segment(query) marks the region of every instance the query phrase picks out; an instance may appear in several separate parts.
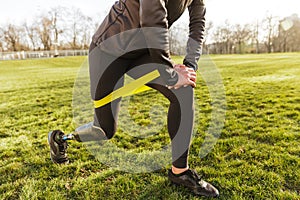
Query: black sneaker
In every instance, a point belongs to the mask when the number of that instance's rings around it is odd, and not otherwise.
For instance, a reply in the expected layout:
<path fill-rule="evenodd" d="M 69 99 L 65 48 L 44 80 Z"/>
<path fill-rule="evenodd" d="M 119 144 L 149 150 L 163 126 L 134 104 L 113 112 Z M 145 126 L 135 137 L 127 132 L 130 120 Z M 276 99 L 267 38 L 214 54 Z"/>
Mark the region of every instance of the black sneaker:
<path fill-rule="evenodd" d="M 169 180 L 173 183 L 177 185 L 180 185 L 185 187 L 192 191 L 194 194 L 209 197 L 219 197 L 219 193 L 217 189 L 215 187 L 203 180 L 201 178 L 194 170 L 191 170 L 189 169 L 181 174 L 177 175 L 174 174 L 171 169 L 170 169 L 168 173 Z"/>
<path fill-rule="evenodd" d="M 62 138 L 64 135 L 64 133 L 63 132 L 59 130 L 57 130 L 49 132 L 48 137 L 48 142 L 50 146 L 50 156 L 52 161 L 57 164 L 68 164 L 69 162 L 69 160 L 66 153 L 67 149 L 67 142 L 62 140 Z"/>

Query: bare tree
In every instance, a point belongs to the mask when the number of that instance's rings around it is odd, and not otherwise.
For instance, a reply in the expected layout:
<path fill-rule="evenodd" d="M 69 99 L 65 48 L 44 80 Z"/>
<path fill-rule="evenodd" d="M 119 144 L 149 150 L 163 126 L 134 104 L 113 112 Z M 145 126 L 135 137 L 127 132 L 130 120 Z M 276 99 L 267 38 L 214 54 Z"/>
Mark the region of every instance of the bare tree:
<path fill-rule="evenodd" d="M 299 39 L 300 31 L 300 19 L 297 14 L 294 14 L 279 21 L 278 34 L 278 36 L 275 41 L 278 43 L 278 47 L 277 47 L 276 51 L 283 52 L 287 52 L 300 51 L 300 37 Z"/>
<path fill-rule="evenodd" d="M 205 30 L 205 35 L 203 43 L 203 48 L 208 54 L 209 52 L 209 45 L 207 43 L 208 39 L 209 40 L 213 26 L 213 22 L 211 21 L 210 21 L 206 23 Z"/>
<path fill-rule="evenodd" d="M 0 57 L 4 49 L 4 46 L 2 40 L 0 40 Z M 1 39 L 1 38 L 0 37 L 0 39 Z"/>
<path fill-rule="evenodd" d="M 72 49 L 75 49 L 80 48 L 81 45 L 79 44 L 80 39 L 82 39 L 82 33 L 85 31 L 83 26 L 81 25 L 85 24 L 85 16 L 81 11 L 80 9 L 76 8 L 73 7 L 70 12 L 70 17 L 69 22 L 70 20 L 69 29 L 69 38 L 72 40 L 69 42 Z"/>
<path fill-rule="evenodd" d="M 213 46 L 214 50 L 213 48 L 214 53 L 222 54 L 225 53 L 225 54 L 232 53 L 233 51 L 233 47 L 234 45 L 232 37 L 232 27 L 228 21 L 226 21 L 224 26 L 218 26 L 213 34 L 213 39 L 215 42 Z"/>
<path fill-rule="evenodd" d="M 189 33 L 188 32 L 188 24 L 174 24 L 169 31 L 169 39 L 170 53 L 174 55 L 184 55 L 185 53 L 186 41 L 187 43 Z"/>
<path fill-rule="evenodd" d="M 28 23 L 24 23 L 23 26 L 27 34 L 27 38 L 28 37 L 31 44 L 32 48 L 34 51 L 38 48 L 39 42 L 38 28 L 37 25 L 34 24 L 30 25 L 26 24 Z"/>
<path fill-rule="evenodd" d="M 4 38 L 2 33 L 2 29 L 0 27 L 0 56 L 2 56 L 2 53 L 5 49 L 4 45 L 4 41 L 3 38 Z"/>
<path fill-rule="evenodd" d="M 260 53 L 260 50 L 259 45 L 260 47 L 259 43 L 260 44 L 259 40 L 259 36 L 260 30 L 259 32 L 260 25 L 259 27 L 259 22 L 257 21 L 254 26 L 253 33 L 253 35 L 252 35 L 254 39 L 255 43 L 255 50 L 257 54 Z"/>
<path fill-rule="evenodd" d="M 52 45 L 51 34 L 52 21 L 50 17 L 43 15 L 45 16 L 41 16 L 39 21 L 38 23 L 37 30 L 39 37 L 40 40 L 44 48 L 44 50 L 50 50 Z"/>
<path fill-rule="evenodd" d="M 4 38 L 4 29 L 0 27 L 0 51 L 1 53 L 4 49 L 5 44 L 3 43 L 5 43 Z"/>
<path fill-rule="evenodd" d="M 249 24 L 242 25 L 238 24 L 237 23 L 234 27 L 234 31 L 232 37 L 233 35 L 233 39 L 238 48 L 237 49 L 237 53 L 245 53 L 244 47 L 246 44 L 246 43 L 250 38 L 250 34 L 251 32 Z"/>
<path fill-rule="evenodd" d="M 299 38 L 300 32 L 300 19 L 298 15 L 296 14 L 295 14 L 290 17 L 293 22 L 293 26 L 288 30 L 287 30 L 289 33 L 289 39 L 288 44 L 290 48 L 289 51 L 293 52 L 298 51 L 300 51 L 300 36 Z"/>
<path fill-rule="evenodd" d="M 51 25 L 51 29 L 53 33 L 53 44 L 55 52 L 55 56 L 59 54 L 58 53 L 59 37 L 63 33 L 65 21 L 66 20 L 63 20 L 67 18 L 66 11 L 67 9 L 64 7 L 59 6 L 51 9 L 48 13 L 52 23 Z"/>
<path fill-rule="evenodd" d="M 22 44 L 20 44 L 20 38 L 22 35 L 23 30 L 22 27 L 20 27 L 10 24 L 7 25 L 3 27 L 5 28 L 2 28 L 3 39 L 4 41 L 7 45 L 8 50 L 14 51 L 18 51 L 21 50 L 22 46 Z"/>
<path fill-rule="evenodd" d="M 266 38 L 264 42 L 265 45 L 267 49 L 268 54 L 269 53 L 273 52 L 273 41 L 275 37 L 276 33 L 276 29 L 277 25 L 278 22 L 276 21 L 274 16 L 273 15 L 269 15 L 263 20 L 266 34 Z"/>
<path fill-rule="evenodd" d="M 82 34 L 81 38 L 82 36 L 81 43 L 81 48 L 84 49 L 88 49 L 91 42 L 92 34 L 94 33 L 93 28 L 94 28 L 93 25 L 93 21 L 91 17 L 86 16 L 85 15 L 83 21 L 85 22 L 81 25 L 83 30 L 81 36 Z"/>

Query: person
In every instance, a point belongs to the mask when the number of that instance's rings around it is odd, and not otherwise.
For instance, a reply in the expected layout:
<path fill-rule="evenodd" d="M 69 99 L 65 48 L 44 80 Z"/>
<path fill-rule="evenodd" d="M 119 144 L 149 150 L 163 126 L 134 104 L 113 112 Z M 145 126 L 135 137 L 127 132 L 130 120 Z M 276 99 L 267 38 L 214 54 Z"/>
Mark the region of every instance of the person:
<path fill-rule="evenodd" d="M 119 0 L 113 6 L 93 36 L 89 54 L 89 65 L 91 98 L 95 101 L 100 100 L 123 86 L 125 73 L 137 79 L 154 70 L 159 70 L 160 77 L 148 82 L 146 85 L 162 93 L 170 102 L 168 114 L 168 131 L 171 139 L 172 153 L 172 166 L 168 173 L 168 177 L 172 183 L 186 187 L 196 194 L 211 197 L 219 197 L 219 191 L 209 183 L 201 179 L 195 170 L 190 169 L 188 165 L 188 155 L 193 126 L 194 113 L 193 106 L 194 89 L 196 85 L 196 76 L 197 64 L 201 54 L 201 48 L 204 35 L 206 7 L 203 0 Z M 94 121 L 76 129 L 74 133 L 66 135 L 60 130 L 51 131 L 48 136 L 51 153 L 51 158 L 54 163 L 61 164 L 70 162 L 66 153 L 67 147 L 67 140 L 76 140 L 81 142 L 106 139 L 111 139 L 116 132 L 118 111 L 121 98 L 119 98 L 94 110 Z M 174 64 L 170 57 L 168 30 L 187 8 L 189 12 L 189 37 L 187 43 L 187 52 L 182 64 Z"/>

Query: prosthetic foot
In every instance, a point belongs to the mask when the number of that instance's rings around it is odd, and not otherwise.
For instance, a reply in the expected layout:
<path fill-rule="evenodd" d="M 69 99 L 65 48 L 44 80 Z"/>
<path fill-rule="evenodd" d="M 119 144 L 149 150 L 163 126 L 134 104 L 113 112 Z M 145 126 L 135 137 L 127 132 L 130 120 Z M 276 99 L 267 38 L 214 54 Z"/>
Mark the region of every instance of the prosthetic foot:
<path fill-rule="evenodd" d="M 62 131 L 58 130 L 53 131 L 49 132 L 48 137 L 48 141 L 50 148 L 50 156 L 52 161 L 57 164 L 68 164 L 69 160 L 66 152 L 68 147 L 67 141 L 70 140 L 75 140 L 79 142 L 84 142 L 95 141 L 106 140 L 107 138 L 103 130 L 99 127 L 94 126 L 92 121 L 91 123 L 86 124 L 76 129 L 74 133 L 69 134 L 65 135 Z"/>

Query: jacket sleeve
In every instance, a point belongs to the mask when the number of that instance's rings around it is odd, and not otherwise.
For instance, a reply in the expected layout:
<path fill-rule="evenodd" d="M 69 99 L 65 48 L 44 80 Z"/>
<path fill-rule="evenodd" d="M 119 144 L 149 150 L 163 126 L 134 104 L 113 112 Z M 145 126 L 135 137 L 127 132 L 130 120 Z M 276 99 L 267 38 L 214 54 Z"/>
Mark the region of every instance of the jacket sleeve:
<path fill-rule="evenodd" d="M 196 71 L 198 68 L 198 64 L 197 64 L 200 58 L 200 56 L 202 52 L 202 45 L 204 37 L 205 26 L 206 18 L 205 20 L 206 8 L 204 2 L 204 0 L 193 0 L 189 7 L 188 7 L 190 19 L 189 28 L 189 36 L 187 44 L 186 52 L 186 56 L 183 62 L 186 66 L 193 68 Z"/>
<path fill-rule="evenodd" d="M 176 84 L 178 80 L 178 76 L 176 72 L 173 68 L 173 64 L 170 58 L 169 42 L 168 25 L 167 15 L 167 11 L 165 3 L 165 0 L 140 0 L 140 24 L 150 53 L 153 62 L 165 67 L 159 67 L 159 71 L 162 77 L 166 82 L 167 85 L 172 85 Z"/>

